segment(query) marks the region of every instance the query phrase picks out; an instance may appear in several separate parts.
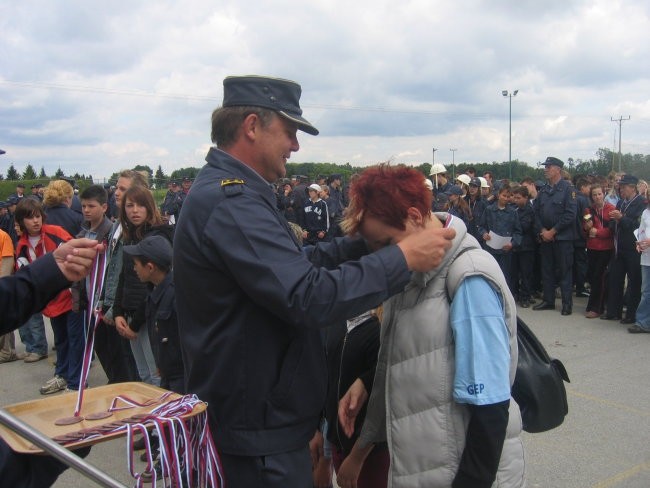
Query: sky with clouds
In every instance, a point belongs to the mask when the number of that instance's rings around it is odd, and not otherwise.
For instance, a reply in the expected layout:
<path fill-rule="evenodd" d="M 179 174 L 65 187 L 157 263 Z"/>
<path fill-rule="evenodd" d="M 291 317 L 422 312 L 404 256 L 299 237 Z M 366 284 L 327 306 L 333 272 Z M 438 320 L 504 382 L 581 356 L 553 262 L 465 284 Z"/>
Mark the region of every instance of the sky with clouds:
<path fill-rule="evenodd" d="M 83 173 L 99 178 L 135 164 L 160 165 L 166 173 L 185 166 L 201 166 L 210 143 L 210 114 L 221 103 L 223 77 L 235 74 L 262 74 L 295 80 L 303 86 L 303 115 L 321 130 L 319 136 L 300 135 L 301 150 L 292 156 L 291 162 L 325 161 L 363 166 L 390 159 L 409 164 L 431 162 L 434 147 L 436 163 L 508 161 L 509 144 L 509 101 L 501 92 L 520 90 L 512 100 L 512 158 L 535 164 L 551 154 L 564 159 L 592 159 L 599 147 L 618 148 L 618 125 L 610 118 L 631 117 L 622 124 L 622 152 L 650 154 L 650 3 L 645 0 L 459 0 L 349 1 L 332 0 L 244 2 L 237 0 L 138 1 L 0 0 L 0 147 L 8 153 L 0 157 L 0 174 L 12 163 L 22 172 L 28 162 L 52 175 L 59 166 L 66 174 Z"/>

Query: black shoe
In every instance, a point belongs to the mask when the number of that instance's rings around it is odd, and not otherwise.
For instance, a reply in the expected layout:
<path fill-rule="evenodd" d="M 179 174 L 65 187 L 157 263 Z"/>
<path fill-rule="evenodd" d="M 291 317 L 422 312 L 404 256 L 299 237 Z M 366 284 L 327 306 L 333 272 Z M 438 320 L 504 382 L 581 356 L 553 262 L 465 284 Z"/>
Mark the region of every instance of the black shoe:
<path fill-rule="evenodd" d="M 527 308 L 531 305 L 530 304 L 528 300 L 523 300 L 519 302 L 520 307 L 523 308 Z"/>
<path fill-rule="evenodd" d="M 614 316 L 606 314 L 602 315 L 600 317 L 601 320 L 611 320 L 609 321 L 619 320 L 622 318 L 620 317 Z"/>
<path fill-rule="evenodd" d="M 572 306 L 570 305 L 564 305 L 562 306 L 561 315 L 565 316 L 573 314 L 572 313 Z"/>
<path fill-rule="evenodd" d="M 621 325 L 622 324 L 635 324 L 636 320 L 633 318 L 629 318 L 627 317 L 620 320 Z"/>
<path fill-rule="evenodd" d="M 582 292 L 576 292 L 576 295 L 574 296 L 581 298 L 589 298 L 590 296 L 590 294 L 589 293 L 585 291 L 580 291 Z"/>
<path fill-rule="evenodd" d="M 543 301 L 533 307 L 533 310 L 554 310 L 555 308 L 554 304 L 546 302 L 547 301 Z"/>
<path fill-rule="evenodd" d="M 628 328 L 628 332 L 633 334 L 644 333 L 650 333 L 650 330 L 648 330 L 644 329 L 637 325 L 633 325 L 633 326 Z"/>

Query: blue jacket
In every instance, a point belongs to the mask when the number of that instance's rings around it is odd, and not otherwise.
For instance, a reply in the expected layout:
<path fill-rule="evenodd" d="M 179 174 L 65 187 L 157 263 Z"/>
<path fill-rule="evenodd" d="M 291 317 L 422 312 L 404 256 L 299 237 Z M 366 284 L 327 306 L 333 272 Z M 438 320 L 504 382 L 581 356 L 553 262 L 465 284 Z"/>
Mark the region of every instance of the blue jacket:
<path fill-rule="evenodd" d="M 534 251 L 536 247 L 536 237 L 534 225 L 535 217 L 533 207 L 526 203 L 522 208 L 517 208 L 517 213 L 519 220 L 522 233 L 522 237 L 520 245 L 514 249 L 515 252 L 524 251 Z"/>
<path fill-rule="evenodd" d="M 188 391 L 207 402 L 212 431 L 217 447 L 227 454 L 258 456 L 304 448 L 317 430 L 326 395 L 327 375 L 323 343 L 318 329 L 355 316 L 378 305 L 389 296 L 403 289 L 410 277 L 403 254 L 396 246 L 389 246 L 368 256 L 364 241 L 341 238 L 302 249 L 277 207 L 276 197 L 270 185 L 250 168 L 219 149 L 212 148 L 182 208 L 174 239 L 174 268 L 177 309 Z"/>
<path fill-rule="evenodd" d="M 574 241 L 576 231 L 575 227 L 577 208 L 577 204 L 576 191 L 569 181 L 561 179 L 554 186 L 546 185 L 540 190 L 534 203 L 535 207 L 535 231 L 537 235 L 544 229 L 555 229 L 557 233 L 554 240 L 569 241 Z"/>
<path fill-rule="evenodd" d="M 512 237 L 512 241 L 513 249 L 521 245 L 522 233 L 518 215 L 516 210 L 509 205 L 502 209 L 498 208 L 498 202 L 496 201 L 487 207 L 483 213 L 478 228 L 481 235 L 491 231 L 501 236 L 508 237 Z M 506 252 L 501 249 L 495 249 L 488 247 L 489 252 L 496 254 L 502 254 Z"/>

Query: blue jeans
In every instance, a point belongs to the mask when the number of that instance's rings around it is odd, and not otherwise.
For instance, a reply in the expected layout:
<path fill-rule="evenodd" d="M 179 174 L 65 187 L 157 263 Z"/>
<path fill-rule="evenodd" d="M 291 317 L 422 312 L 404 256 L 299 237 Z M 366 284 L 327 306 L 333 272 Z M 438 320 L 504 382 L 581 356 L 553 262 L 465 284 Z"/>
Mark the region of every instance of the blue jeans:
<path fill-rule="evenodd" d="M 78 390 L 81 371 L 85 344 L 84 335 L 83 318 L 82 313 L 79 313 L 70 311 L 56 317 L 49 318 L 53 329 L 57 355 L 57 361 L 55 370 L 55 374 L 65 379 L 69 389 Z"/>
<path fill-rule="evenodd" d="M 19 335 L 26 349 L 26 353 L 35 353 L 41 355 L 47 355 L 48 351 L 48 347 L 43 319 L 42 315 L 40 314 L 35 314 L 23 325 L 19 329 Z"/>
<path fill-rule="evenodd" d="M 160 386 L 160 377 L 157 372 L 157 368 L 154 356 L 149 339 L 147 324 L 143 324 L 137 334 L 136 338 L 130 341 L 131 348 L 137 367 L 139 377 L 143 382 L 157 386 Z"/>
<path fill-rule="evenodd" d="M 641 299 L 636 312 L 636 324 L 640 327 L 644 329 L 650 330 L 650 266 L 641 265 L 642 282 L 641 289 Z"/>

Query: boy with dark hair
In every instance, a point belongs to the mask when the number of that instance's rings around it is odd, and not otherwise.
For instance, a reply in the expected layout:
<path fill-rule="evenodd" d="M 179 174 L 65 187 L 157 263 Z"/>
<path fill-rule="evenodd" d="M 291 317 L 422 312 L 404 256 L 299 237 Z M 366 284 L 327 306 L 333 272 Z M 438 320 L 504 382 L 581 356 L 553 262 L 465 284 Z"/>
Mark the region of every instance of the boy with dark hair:
<path fill-rule="evenodd" d="M 181 352 L 175 301 L 175 293 L 172 268 L 172 247 L 168 239 L 160 235 L 153 235 L 145 238 L 137 244 L 124 246 L 124 252 L 133 256 L 134 269 L 140 281 L 153 284 L 154 288 L 147 297 L 146 301 L 145 316 L 154 355 L 161 379 L 161 387 L 181 394 L 185 394 L 184 377 L 184 367 Z"/>
<path fill-rule="evenodd" d="M 511 276 L 512 248 L 520 245 L 522 236 L 519 220 L 516 210 L 509 205 L 511 195 L 510 186 L 503 186 L 499 189 L 497 200 L 486 208 L 482 215 L 479 225 L 479 231 L 485 242 L 485 249 L 495 258 L 512 290 Z M 489 242 L 494 234 L 501 237 L 510 237 L 511 241 L 500 248 L 496 249 Z"/>
<path fill-rule="evenodd" d="M 533 267 L 536 247 L 534 227 L 534 211 L 532 207 L 529 203 L 529 194 L 528 189 L 524 186 L 517 186 L 512 189 L 513 201 L 516 207 L 522 234 L 521 244 L 513 249 L 512 271 L 512 283 L 513 293 L 517 298 L 519 305 L 523 308 L 529 307 L 531 303 Z"/>
<path fill-rule="evenodd" d="M 80 196 L 83 217 L 84 221 L 80 233 L 75 237 L 93 239 L 99 242 L 105 242 L 112 226 L 112 222 L 106 215 L 108 208 L 108 195 L 106 189 L 99 185 L 92 185 L 84 190 Z M 102 367 L 106 373 L 110 384 L 112 377 L 109 373 L 111 368 L 114 368 L 115 361 L 120 359 L 115 357 L 116 351 L 108 351 L 103 345 L 107 342 L 103 339 L 106 334 L 117 334 L 114 328 L 107 326 L 96 328 L 95 337 L 95 351 Z M 84 280 L 74 283 L 71 289 L 73 300 L 73 311 L 82 312 L 88 307 L 89 298 L 94 296 L 96 305 L 99 299 L 100 289 L 91 290 L 90 278 L 88 277 Z M 88 327 L 89 323 L 84 325 Z"/>

